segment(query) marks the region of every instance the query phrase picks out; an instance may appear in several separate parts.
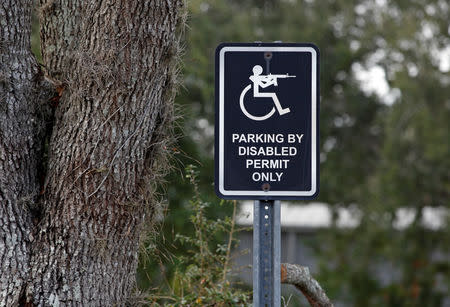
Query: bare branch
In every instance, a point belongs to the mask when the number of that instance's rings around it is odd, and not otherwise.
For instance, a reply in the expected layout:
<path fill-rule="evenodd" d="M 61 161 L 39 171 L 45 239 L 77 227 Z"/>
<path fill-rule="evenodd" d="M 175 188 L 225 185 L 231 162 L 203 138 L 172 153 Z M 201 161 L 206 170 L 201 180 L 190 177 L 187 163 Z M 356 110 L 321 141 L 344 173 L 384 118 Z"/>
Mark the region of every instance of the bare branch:
<path fill-rule="evenodd" d="M 311 275 L 308 268 L 293 264 L 289 264 L 285 263 L 281 265 L 281 283 L 292 284 L 299 290 L 303 293 L 312 307 L 333 307 L 333 305 L 327 296 L 325 292 L 318 283 Z"/>

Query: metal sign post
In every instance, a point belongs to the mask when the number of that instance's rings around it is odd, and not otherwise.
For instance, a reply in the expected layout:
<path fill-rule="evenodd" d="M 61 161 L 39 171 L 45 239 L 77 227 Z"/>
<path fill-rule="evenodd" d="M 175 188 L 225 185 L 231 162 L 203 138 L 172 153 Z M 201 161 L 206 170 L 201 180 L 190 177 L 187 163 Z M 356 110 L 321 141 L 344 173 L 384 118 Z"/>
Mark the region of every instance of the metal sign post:
<path fill-rule="evenodd" d="M 267 201 L 255 201 L 254 205 L 253 252 L 253 305 L 266 307 L 279 307 L 281 302 L 280 285 L 280 256 L 281 244 L 280 201 L 269 200 Z"/>

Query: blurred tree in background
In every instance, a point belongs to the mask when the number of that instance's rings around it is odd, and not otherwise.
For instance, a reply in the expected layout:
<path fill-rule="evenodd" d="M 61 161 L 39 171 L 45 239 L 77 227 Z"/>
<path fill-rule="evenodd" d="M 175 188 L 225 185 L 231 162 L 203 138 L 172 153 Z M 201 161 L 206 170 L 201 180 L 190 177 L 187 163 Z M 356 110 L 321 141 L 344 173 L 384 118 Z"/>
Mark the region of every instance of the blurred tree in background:
<path fill-rule="evenodd" d="M 204 202 L 219 203 L 213 189 L 214 51 L 220 42 L 250 42 L 254 41 L 313 42 L 321 49 L 320 107 L 321 189 L 318 200 L 331 205 L 337 218 L 340 208 L 349 208 L 361 221 L 358 227 L 343 229 L 335 226 L 322 231 L 315 247 L 320 266 L 318 279 L 331 297 L 347 306 L 444 306 L 443 297 L 448 296 L 450 247 L 448 205 L 450 198 L 450 51 L 449 3 L 444 0 L 361 0 L 248 0 L 189 0 L 190 15 L 185 40 L 184 71 L 184 86 L 177 98 L 181 116 L 177 130 L 180 137 L 177 148 L 173 148 L 175 169 L 167 179 L 166 193 L 169 201 L 168 213 L 163 225 L 160 237 L 146 248 L 160 261 L 142 262 L 138 280 L 142 289 L 158 285 L 166 278 L 173 278 L 178 255 L 186 254 L 186 249 L 174 243 L 175 233 L 194 234 L 194 228 L 189 223 L 189 202 L 193 194 L 192 187 L 182 173 L 186 164 L 199 164 L 198 188 Z M 231 214 L 231 206 L 209 206 L 205 212 L 209 217 L 223 219 Z M 442 219 L 429 221 L 430 207 L 440 210 Z M 409 217 L 409 225 L 399 225 L 399 216 L 402 212 Z"/>
<path fill-rule="evenodd" d="M 449 35 L 449 4 L 445 1 L 411 1 L 275 0 L 257 1 L 215 0 L 209 1 L 191 0 L 185 52 L 184 87 L 177 99 L 181 111 L 179 148 L 174 149 L 181 170 L 184 164 L 199 161 L 201 195 L 217 203 L 213 190 L 214 49 L 221 42 L 271 41 L 298 42 L 314 42 L 321 50 L 321 109 L 320 113 L 321 147 L 321 192 L 318 200 L 332 205 L 336 216 L 342 207 L 350 208 L 362 221 L 357 228 L 344 230 L 334 227 L 322 231 L 317 249 L 321 262 L 319 279 L 332 297 L 350 306 L 442 306 L 442 299 L 448 291 L 449 277 L 448 256 L 449 238 L 447 209 L 450 196 L 450 150 Z M 174 233 L 189 230 L 186 207 L 192 191 L 176 170 L 168 180 L 169 213 L 165 223 L 165 239 L 171 242 Z M 442 227 L 425 227 L 423 222 L 431 207 L 442 209 Z M 410 211 L 411 223 L 403 228 L 396 224 L 400 209 Z M 222 217 L 230 213 L 229 209 L 216 208 L 210 214 Z M 169 253 L 183 253 L 182 248 Z"/>

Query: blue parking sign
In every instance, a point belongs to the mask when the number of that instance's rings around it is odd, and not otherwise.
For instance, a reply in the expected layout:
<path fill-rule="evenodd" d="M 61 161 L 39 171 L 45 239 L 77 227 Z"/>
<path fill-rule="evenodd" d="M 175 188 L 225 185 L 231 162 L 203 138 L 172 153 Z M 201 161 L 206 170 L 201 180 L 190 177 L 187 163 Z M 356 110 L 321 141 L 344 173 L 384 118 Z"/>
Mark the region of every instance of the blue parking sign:
<path fill-rule="evenodd" d="M 312 44 L 272 43 L 223 43 L 216 48 L 215 110 L 215 189 L 218 196 L 227 199 L 309 199 L 317 196 L 319 187 L 319 153 L 318 149 L 319 105 L 319 49 Z"/>

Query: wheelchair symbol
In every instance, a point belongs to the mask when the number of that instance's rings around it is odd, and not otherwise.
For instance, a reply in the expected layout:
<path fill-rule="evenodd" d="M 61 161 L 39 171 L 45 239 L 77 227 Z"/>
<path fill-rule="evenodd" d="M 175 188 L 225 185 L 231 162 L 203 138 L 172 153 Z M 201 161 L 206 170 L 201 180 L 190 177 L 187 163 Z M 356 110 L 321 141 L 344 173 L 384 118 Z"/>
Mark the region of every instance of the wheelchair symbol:
<path fill-rule="evenodd" d="M 290 112 L 290 108 L 282 108 L 281 104 L 276 94 L 277 93 L 260 92 L 258 87 L 265 88 L 272 85 L 274 86 L 278 86 L 278 79 L 287 78 L 294 78 L 297 76 L 292 76 L 288 74 L 281 75 L 260 75 L 264 71 L 260 65 L 255 65 L 253 68 L 253 74 L 249 78 L 253 84 L 253 97 L 256 98 L 265 97 L 272 98 L 275 105 L 267 114 L 260 116 L 256 116 L 249 113 L 245 107 L 244 102 L 245 97 L 247 93 L 251 88 L 252 84 L 247 85 L 243 90 L 240 95 L 240 106 L 241 110 L 248 118 L 256 121 L 260 121 L 265 120 L 271 117 L 275 113 L 276 109 L 281 116 Z"/>

